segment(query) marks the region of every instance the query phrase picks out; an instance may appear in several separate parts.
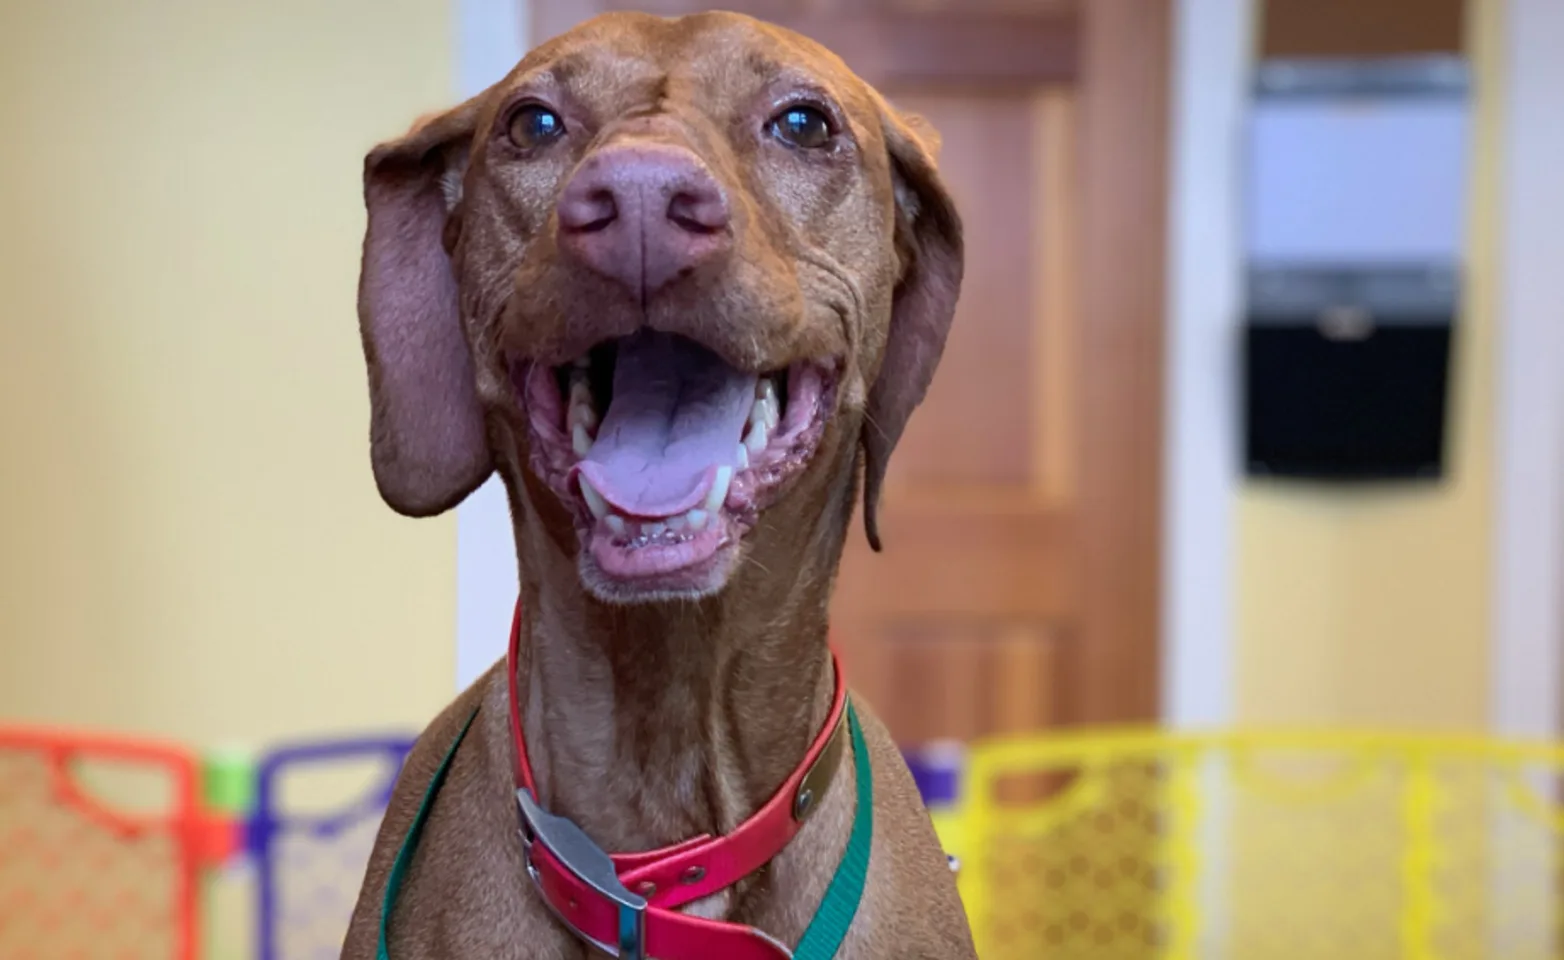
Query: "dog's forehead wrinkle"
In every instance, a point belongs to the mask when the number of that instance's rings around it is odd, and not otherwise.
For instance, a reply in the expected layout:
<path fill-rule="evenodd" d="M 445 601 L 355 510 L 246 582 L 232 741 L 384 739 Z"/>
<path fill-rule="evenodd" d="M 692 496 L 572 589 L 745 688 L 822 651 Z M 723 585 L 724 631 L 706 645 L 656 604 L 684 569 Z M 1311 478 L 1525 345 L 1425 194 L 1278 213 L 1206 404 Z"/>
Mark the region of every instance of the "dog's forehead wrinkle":
<path fill-rule="evenodd" d="M 572 118 L 595 122 L 600 115 L 615 116 L 638 105 L 656 101 L 666 73 L 665 65 L 656 58 L 635 49 L 607 46 L 594 46 L 549 58 L 527 58 L 508 81 L 503 96 L 504 103 L 512 103 L 535 97 L 565 111 Z"/>
<path fill-rule="evenodd" d="M 520 87 L 553 88 L 564 87 L 574 82 L 593 62 L 587 51 L 575 51 L 557 56 L 537 64 L 523 74 L 516 85 Z"/>

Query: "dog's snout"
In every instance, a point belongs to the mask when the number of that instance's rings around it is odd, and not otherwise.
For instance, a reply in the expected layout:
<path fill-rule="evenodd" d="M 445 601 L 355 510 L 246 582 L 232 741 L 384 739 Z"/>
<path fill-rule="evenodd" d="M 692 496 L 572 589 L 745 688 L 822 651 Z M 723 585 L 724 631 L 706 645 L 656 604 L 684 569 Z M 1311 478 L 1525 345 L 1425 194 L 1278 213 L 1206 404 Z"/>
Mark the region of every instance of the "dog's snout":
<path fill-rule="evenodd" d="M 731 215 L 724 192 L 703 162 L 687 148 L 665 145 L 638 144 L 605 147 L 588 157 L 566 185 L 558 204 L 559 242 L 561 249 L 595 271 L 623 284 L 638 296 L 648 295 L 726 253 L 731 247 Z"/>

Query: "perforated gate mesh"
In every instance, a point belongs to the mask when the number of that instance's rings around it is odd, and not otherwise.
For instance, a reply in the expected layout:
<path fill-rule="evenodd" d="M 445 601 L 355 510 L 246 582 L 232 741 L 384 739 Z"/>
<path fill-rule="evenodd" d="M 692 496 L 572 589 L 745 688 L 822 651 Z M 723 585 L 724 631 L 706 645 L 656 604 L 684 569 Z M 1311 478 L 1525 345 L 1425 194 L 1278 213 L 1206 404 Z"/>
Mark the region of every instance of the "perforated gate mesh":
<path fill-rule="evenodd" d="M 412 743 L 406 738 L 365 740 L 360 739 L 293 746 L 273 752 L 261 762 L 258 773 L 255 813 L 251 824 L 251 847 L 257 858 L 259 960 L 337 960 L 360 889 L 369 855 L 394 783 Z M 290 794 L 310 799 L 307 778 L 318 778 L 335 773 L 349 774 L 357 787 L 349 799 L 334 798 L 328 806 L 302 811 L 293 807 Z"/>
<path fill-rule="evenodd" d="M 1209 736 L 1117 733 L 1061 736 L 976 746 L 971 757 L 968 798 L 955 831 L 963 858 L 961 887 L 983 960 L 1054 958 L 1199 958 L 1203 960 L 1380 960 L 1528 960 L 1564 956 L 1560 839 L 1564 820 L 1553 799 L 1564 765 L 1564 749 L 1500 744 L 1476 740 L 1341 735 Z"/>
<path fill-rule="evenodd" d="M 204 823 L 196 801 L 196 762 L 175 749 L 35 731 L 0 729 L 0 958 L 7 960 L 142 960 L 191 960 L 196 932 L 195 872 L 202 857 Z M 104 761 L 162 781 L 173 802 L 153 816 L 130 816 L 89 795 L 80 782 L 80 763 Z"/>

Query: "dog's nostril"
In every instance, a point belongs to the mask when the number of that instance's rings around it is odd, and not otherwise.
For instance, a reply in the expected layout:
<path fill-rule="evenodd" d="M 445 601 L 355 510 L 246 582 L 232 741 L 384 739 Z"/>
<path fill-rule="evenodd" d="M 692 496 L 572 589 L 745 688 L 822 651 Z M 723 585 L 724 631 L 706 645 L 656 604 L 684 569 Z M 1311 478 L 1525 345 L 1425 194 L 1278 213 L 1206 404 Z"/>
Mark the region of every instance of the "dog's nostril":
<path fill-rule="evenodd" d="M 717 232 L 727 227 L 729 219 L 726 203 L 717 191 L 705 188 L 675 191 L 670 198 L 666 214 L 667 219 L 688 232 L 704 234 Z"/>
<path fill-rule="evenodd" d="M 569 231 L 587 233 L 601 231 L 619 219 L 619 207 L 613 191 L 605 186 L 569 198 L 560 206 L 560 222 Z"/>

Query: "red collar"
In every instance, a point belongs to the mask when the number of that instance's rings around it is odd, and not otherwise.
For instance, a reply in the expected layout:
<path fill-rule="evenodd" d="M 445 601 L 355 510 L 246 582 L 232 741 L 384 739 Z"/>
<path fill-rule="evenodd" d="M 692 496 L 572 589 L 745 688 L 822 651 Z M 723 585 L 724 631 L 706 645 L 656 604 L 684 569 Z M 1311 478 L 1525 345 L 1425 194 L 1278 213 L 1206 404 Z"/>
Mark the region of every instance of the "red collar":
<path fill-rule="evenodd" d="M 722 957 L 726 960 L 784 960 L 792 955 L 786 947 L 755 928 L 688 916 L 675 909 L 720 891 L 760 869 L 784 849 L 816 808 L 839 765 L 847 741 L 844 719 L 846 688 L 836 653 L 831 651 L 836 690 L 827 720 L 797 768 L 759 810 L 726 836 L 702 835 L 659 850 L 607 856 L 572 822 L 541 809 L 523 734 L 519 706 L 517 668 L 522 611 L 518 601 L 511 633 L 507 666 L 511 733 L 517 756 L 515 776 L 528 871 L 551 910 L 575 934 L 613 956 L 636 960 L 651 956 L 664 960 Z"/>

